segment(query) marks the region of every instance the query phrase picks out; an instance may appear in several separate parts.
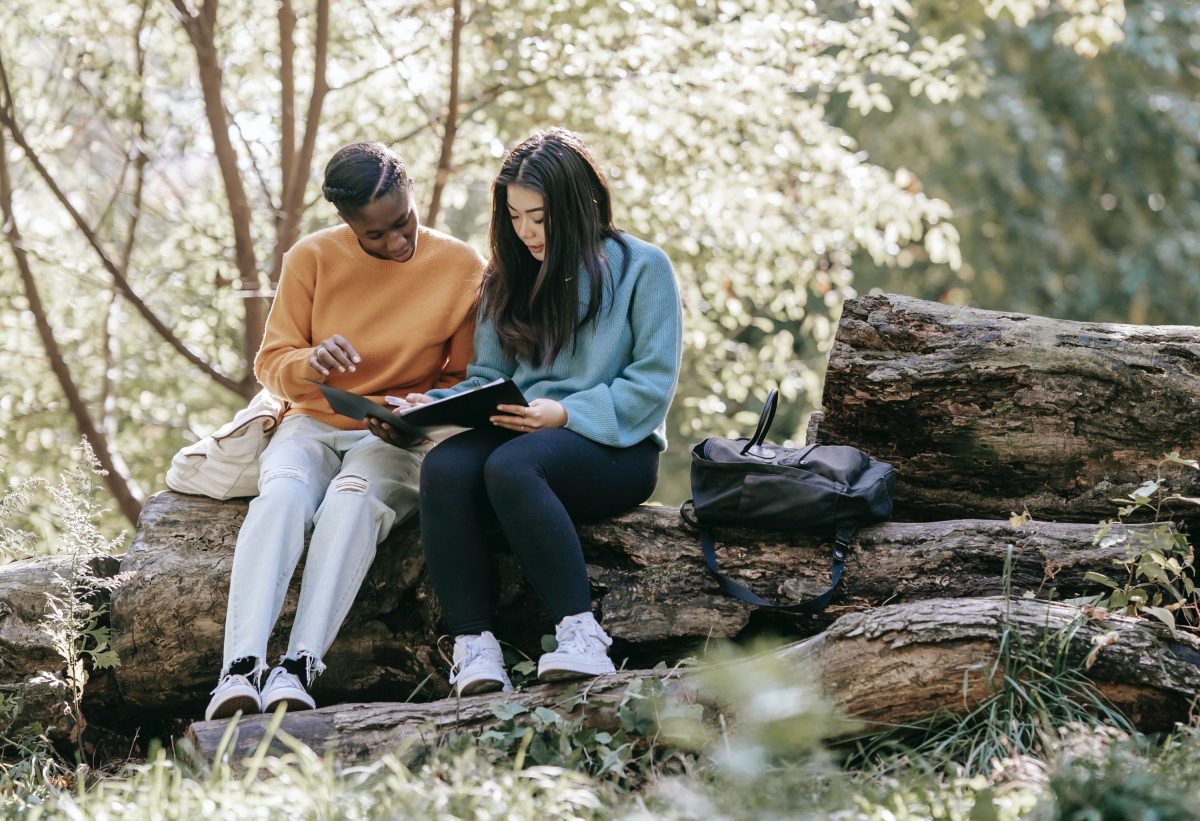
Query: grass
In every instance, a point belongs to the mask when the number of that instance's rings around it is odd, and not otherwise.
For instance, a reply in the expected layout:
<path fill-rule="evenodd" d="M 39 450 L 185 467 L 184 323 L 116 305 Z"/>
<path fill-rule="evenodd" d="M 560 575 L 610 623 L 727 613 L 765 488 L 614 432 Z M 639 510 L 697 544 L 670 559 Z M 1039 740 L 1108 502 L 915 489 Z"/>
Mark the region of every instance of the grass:
<path fill-rule="evenodd" d="M 805 675 L 765 653 L 709 670 L 702 686 L 739 716 L 736 723 L 697 724 L 698 716 L 649 690 L 629 699 L 628 745 L 658 748 L 624 760 L 622 772 L 594 766 L 615 743 L 580 723 L 561 723 L 548 716 L 515 714 L 500 724 L 501 744 L 462 738 L 430 748 L 401 748 L 365 766 L 339 767 L 278 732 L 278 721 L 245 766 L 234 766 L 223 753 L 209 763 L 157 748 L 143 760 L 108 774 L 66 768 L 46 748 L 28 747 L 22 759 L 0 771 L 0 818 L 156 819 L 233 818 L 463 818 L 786 819 L 1019 819 L 1195 818 L 1200 802 L 1200 729 L 1183 729 L 1164 739 L 1143 738 L 1094 720 L 1045 729 L 1034 755 L 1011 751 L 988 772 L 970 773 L 948 745 L 935 753 L 910 748 L 901 767 L 893 757 L 844 759 L 828 740 L 847 726 Z M 572 766 L 539 765 L 531 751 L 533 737 L 542 736 L 548 757 L 560 756 Z M 289 750 L 283 755 L 265 754 L 273 735 Z M 634 778 L 628 768 L 644 763 Z"/>

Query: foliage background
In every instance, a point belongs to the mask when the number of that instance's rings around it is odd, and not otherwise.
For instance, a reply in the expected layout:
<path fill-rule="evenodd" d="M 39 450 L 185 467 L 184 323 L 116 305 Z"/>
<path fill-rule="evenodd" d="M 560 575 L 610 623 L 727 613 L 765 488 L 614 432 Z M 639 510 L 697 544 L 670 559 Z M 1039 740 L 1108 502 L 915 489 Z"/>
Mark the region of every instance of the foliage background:
<path fill-rule="evenodd" d="M 87 421 L 109 450 L 114 533 L 145 496 L 159 489 L 171 453 L 228 418 L 244 401 L 255 336 L 250 314 L 277 275 L 278 258 L 296 235 L 336 221 L 318 188 L 323 160 L 344 142 L 371 137 L 395 144 L 411 164 L 426 220 L 484 248 L 490 180 L 505 149 L 538 127 L 559 124 L 582 132 L 610 176 L 620 225 L 668 250 L 685 296 L 687 351 L 657 498 L 670 505 L 687 496 L 687 449 L 702 436 L 748 430 L 769 385 L 779 385 L 787 403 L 774 435 L 799 437 L 806 412 L 819 400 L 821 372 L 842 300 L 872 287 L 990 308 L 1108 321 L 1194 324 L 1200 274 L 1200 96 L 1200 11 L 1189 3 L 1064 0 L 773 2 L 766 0 L 471 2 L 376 1 L 92 0 L 70 4 L 12 0 L 0 41 L 5 84 L 0 101 L 0 150 L 10 182 L 0 263 L 0 373 L 0 467 L 9 479 L 62 472 Z M 34 511 L 28 527 L 52 530 L 53 514 Z M 169 345 L 145 316 L 157 316 L 179 344 Z"/>

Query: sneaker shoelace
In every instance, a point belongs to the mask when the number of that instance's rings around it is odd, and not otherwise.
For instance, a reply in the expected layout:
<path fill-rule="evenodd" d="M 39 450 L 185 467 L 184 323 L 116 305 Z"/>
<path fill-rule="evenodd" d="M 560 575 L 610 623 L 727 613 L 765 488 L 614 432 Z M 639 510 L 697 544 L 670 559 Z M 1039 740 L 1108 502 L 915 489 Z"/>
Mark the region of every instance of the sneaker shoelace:
<path fill-rule="evenodd" d="M 594 655 L 604 653 L 607 646 L 611 643 L 599 628 L 592 629 L 583 622 L 569 622 L 556 631 L 557 652 L 579 655 Z"/>
<path fill-rule="evenodd" d="M 299 677 L 281 667 L 275 670 L 269 678 L 264 689 L 270 689 L 281 684 L 285 686 L 291 686 L 307 692 L 307 688 L 302 683 Z"/>
<path fill-rule="evenodd" d="M 482 641 L 476 640 L 466 642 L 466 652 L 462 659 L 451 666 L 449 680 L 451 684 L 456 683 L 461 674 L 479 659 L 490 661 L 502 667 L 502 656 L 495 648 L 484 645 Z"/>
<path fill-rule="evenodd" d="M 214 695 L 221 689 L 234 684 L 237 679 L 242 679 L 246 685 L 251 686 L 247 676 L 240 674 L 227 674 L 219 680 L 216 686 L 209 694 Z"/>

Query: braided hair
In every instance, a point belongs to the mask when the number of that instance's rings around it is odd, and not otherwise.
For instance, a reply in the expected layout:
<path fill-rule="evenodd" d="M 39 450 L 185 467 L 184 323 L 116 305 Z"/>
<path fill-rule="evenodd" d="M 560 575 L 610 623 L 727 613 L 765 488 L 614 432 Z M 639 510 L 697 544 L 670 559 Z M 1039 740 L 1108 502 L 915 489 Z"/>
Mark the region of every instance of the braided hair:
<path fill-rule="evenodd" d="M 322 189 L 325 199 L 334 205 L 340 214 L 353 217 L 357 215 L 362 207 L 391 193 L 402 191 L 409 181 L 405 165 L 401 157 L 379 142 L 361 142 L 347 145 L 338 150 L 326 165 Z"/>

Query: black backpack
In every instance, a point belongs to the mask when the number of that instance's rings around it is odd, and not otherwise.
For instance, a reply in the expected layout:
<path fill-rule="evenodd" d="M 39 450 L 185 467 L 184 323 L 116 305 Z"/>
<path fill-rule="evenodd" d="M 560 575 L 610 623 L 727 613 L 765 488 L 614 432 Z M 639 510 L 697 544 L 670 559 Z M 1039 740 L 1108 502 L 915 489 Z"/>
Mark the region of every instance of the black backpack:
<path fill-rule="evenodd" d="M 893 466 L 874 460 L 853 446 L 811 445 L 800 448 L 789 448 L 764 442 L 778 405 L 778 392 L 770 391 L 755 433 L 750 439 L 707 438 L 692 449 L 691 486 L 693 497 L 680 507 L 684 520 L 699 530 L 706 563 L 724 591 L 742 601 L 786 612 L 817 613 L 827 605 L 839 586 L 850 541 L 859 527 L 889 518 L 896 484 Z M 719 525 L 765 528 L 833 537 L 831 586 L 822 595 L 789 605 L 774 605 L 718 571 L 712 527 Z"/>

